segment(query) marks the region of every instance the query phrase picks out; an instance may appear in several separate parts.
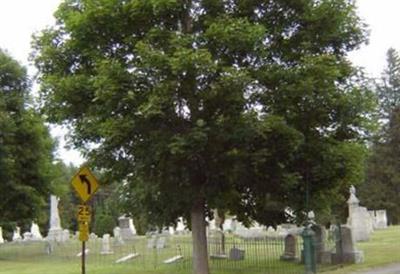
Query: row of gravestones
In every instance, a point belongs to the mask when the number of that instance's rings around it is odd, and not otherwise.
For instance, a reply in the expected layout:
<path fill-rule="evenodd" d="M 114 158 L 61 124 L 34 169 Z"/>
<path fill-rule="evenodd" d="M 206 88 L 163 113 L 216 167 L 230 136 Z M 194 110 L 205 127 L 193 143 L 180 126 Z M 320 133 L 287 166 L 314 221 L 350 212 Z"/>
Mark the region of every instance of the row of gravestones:
<path fill-rule="evenodd" d="M 313 240 L 316 262 L 317 263 L 326 264 L 349 263 L 359 263 L 363 262 L 364 258 L 363 252 L 356 249 L 355 246 L 355 241 L 350 227 L 346 225 L 341 225 L 340 228 L 334 225 L 332 233 L 336 236 L 334 250 L 330 250 L 326 247 L 327 233 L 325 227 L 318 225 L 313 225 L 311 228 L 315 234 Z M 281 257 L 281 260 L 291 261 L 296 260 L 303 260 L 303 255 L 298 253 L 297 239 L 298 235 L 290 234 L 284 238 L 284 253 Z"/>

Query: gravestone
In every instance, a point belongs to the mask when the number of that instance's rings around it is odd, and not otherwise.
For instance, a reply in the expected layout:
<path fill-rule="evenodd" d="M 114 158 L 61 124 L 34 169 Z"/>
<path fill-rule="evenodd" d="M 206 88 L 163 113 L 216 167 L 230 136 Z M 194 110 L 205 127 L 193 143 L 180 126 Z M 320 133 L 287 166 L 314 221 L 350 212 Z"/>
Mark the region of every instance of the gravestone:
<path fill-rule="evenodd" d="M 376 224 L 376 217 L 375 210 L 368 210 L 368 212 L 372 221 L 373 230 L 377 229 Z"/>
<path fill-rule="evenodd" d="M 98 239 L 98 236 L 93 232 L 89 234 L 89 239 L 94 241 L 94 240 Z"/>
<path fill-rule="evenodd" d="M 22 240 L 22 238 L 20 232 L 20 227 L 17 226 L 13 232 L 12 241 L 18 241 Z"/>
<path fill-rule="evenodd" d="M 64 229 L 62 233 L 61 240 L 63 242 L 64 242 L 70 239 L 70 233 L 68 229 Z"/>
<path fill-rule="evenodd" d="M 178 220 L 175 230 L 175 234 L 185 234 L 187 230 L 184 222 L 182 217 L 181 216 Z"/>
<path fill-rule="evenodd" d="M 377 210 L 375 211 L 376 217 L 376 228 L 379 229 L 386 229 L 387 227 L 387 215 L 386 210 Z"/>
<path fill-rule="evenodd" d="M 362 251 L 356 250 L 355 246 L 355 242 L 353 238 L 353 234 L 350 227 L 346 225 L 342 225 L 340 231 L 340 238 L 341 240 L 336 242 L 336 252 L 334 255 L 334 262 L 353 263 L 357 263 L 355 264 L 362 263 L 364 260 L 364 255 Z"/>
<path fill-rule="evenodd" d="M 147 241 L 147 247 L 148 249 L 152 249 L 156 247 L 156 245 L 157 237 L 154 235 L 152 235 L 151 238 L 150 237 Z"/>
<path fill-rule="evenodd" d="M 103 255 L 109 255 L 115 253 L 111 250 L 110 235 L 108 234 L 104 234 L 102 238 L 102 248 L 100 254 Z"/>
<path fill-rule="evenodd" d="M 297 247 L 297 239 L 295 235 L 289 234 L 285 237 L 284 244 L 284 253 L 280 258 L 281 260 L 288 261 L 292 261 L 296 259 Z"/>
<path fill-rule="evenodd" d="M 113 233 L 115 244 L 120 245 L 124 245 L 125 243 L 123 239 L 122 238 L 121 233 L 121 229 L 118 227 L 116 227 L 113 229 Z"/>
<path fill-rule="evenodd" d="M 316 262 L 321 264 L 323 260 L 322 260 L 325 255 L 326 250 L 325 246 L 327 238 L 327 233 L 325 227 L 320 225 L 314 225 L 310 228 L 314 231 L 314 240 L 316 256 Z M 330 253 L 329 251 L 329 255 L 330 257 Z"/>
<path fill-rule="evenodd" d="M 5 242 L 3 236 L 2 227 L 0 227 L 0 244 L 1 244 Z"/>
<path fill-rule="evenodd" d="M 131 253 L 127 255 L 115 261 L 117 262 L 114 263 L 118 263 L 116 264 L 122 263 L 136 258 L 141 254 L 137 253 Z"/>
<path fill-rule="evenodd" d="M 40 232 L 39 226 L 34 222 L 33 221 L 30 229 L 31 237 L 32 240 L 43 240 L 43 238 Z"/>
<path fill-rule="evenodd" d="M 23 241 L 31 241 L 32 239 L 32 234 L 30 232 L 26 232 L 22 234 L 23 238 Z"/>
<path fill-rule="evenodd" d="M 232 260 L 244 260 L 245 254 L 245 250 L 240 249 L 235 247 L 234 247 L 230 250 L 229 255 L 229 259 Z"/>
<path fill-rule="evenodd" d="M 166 246 L 166 238 L 164 237 L 159 237 L 156 242 L 156 249 L 164 249 Z"/>
<path fill-rule="evenodd" d="M 131 240 L 135 239 L 136 231 L 133 225 L 133 223 L 132 219 L 124 216 L 121 216 L 118 220 L 120 231 L 121 238 L 125 241 L 127 240 Z"/>
<path fill-rule="evenodd" d="M 358 241 L 368 241 L 371 231 L 372 221 L 367 221 L 370 220 L 370 215 L 365 207 L 359 206 L 359 200 L 356 196 L 356 191 L 354 186 L 350 186 L 350 196 L 347 202 L 349 211 L 349 216 L 347 220 L 347 225 L 349 225 L 353 234 L 353 240 L 357 242 Z"/>
<path fill-rule="evenodd" d="M 65 241 L 65 236 L 63 230 L 61 226 L 59 214 L 58 209 L 58 199 L 55 195 L 51 195 L 50 198 L 50 226 L 47 238 L 47 240 L 61 242 Z"/>

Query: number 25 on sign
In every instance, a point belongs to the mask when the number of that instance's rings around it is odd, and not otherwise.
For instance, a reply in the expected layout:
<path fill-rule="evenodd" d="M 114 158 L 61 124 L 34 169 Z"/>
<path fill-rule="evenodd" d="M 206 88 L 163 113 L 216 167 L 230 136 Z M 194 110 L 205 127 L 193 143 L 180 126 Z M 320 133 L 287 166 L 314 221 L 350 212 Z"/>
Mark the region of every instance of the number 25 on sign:
<path fill-rule="evenodd" d="M 89 169 L 90 168 L 83 166 L 85 167 L 80 168 L 80 169 L 72 179 L 71 183 L 79 196 L 83 202 L 87 202 L 93 195 L 97 190 L 99 186 L 98 182 L 96 178 Z"/>

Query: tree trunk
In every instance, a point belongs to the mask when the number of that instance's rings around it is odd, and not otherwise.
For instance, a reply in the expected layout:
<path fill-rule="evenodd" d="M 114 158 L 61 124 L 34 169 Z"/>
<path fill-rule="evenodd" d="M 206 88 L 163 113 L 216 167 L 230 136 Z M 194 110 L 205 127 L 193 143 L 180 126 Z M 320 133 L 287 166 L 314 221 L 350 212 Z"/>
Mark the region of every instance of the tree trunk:
<path fill-rule="evenodd" d="M 193 274 L 209 274 L 208 258 L 207 245 L 206 231 L 205 216 L 205 212 L 204 208 L 205 206 L 204 201 L 202 198 L 201 200 L 194 202 L 193 206 L 191 210 L 191 222 L 193 245 Z"/>

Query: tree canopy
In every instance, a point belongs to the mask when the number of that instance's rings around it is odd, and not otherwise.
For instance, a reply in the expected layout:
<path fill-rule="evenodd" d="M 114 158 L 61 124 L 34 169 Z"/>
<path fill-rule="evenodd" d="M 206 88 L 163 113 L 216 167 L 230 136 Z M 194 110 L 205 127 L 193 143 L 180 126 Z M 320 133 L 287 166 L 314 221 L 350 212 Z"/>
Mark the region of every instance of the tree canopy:
<path fill-rule="evenodd" d="M 400 206 L 398 202 L 400 198 L 400 167 L 399 163 L 400 125 L 400 59 L 396 50 L 391 47 L 387 53 L 387 65 L 382 74 L 381 78 L 376 84 L 376 90 L 379 101 L 379 118 L 381 126 L 371 147 L 371 152 L 367 167 L 367 175 L 365 183 L 361 187 L 360 192 L 361 196 L 361 200 L 369 209 L 386 209 L 388 214 L 388 219 L 389 223 L 396 224 L 400 223 Z"/>
<path fill-rule="evenodd" d="M 49 134 L 48 130 L 40 116 L 34 111 L 28 94 L 30 85 L 24 68 L 14 60 L 5 52 L 0 49 L 0 184 L 1 188 L 0 203 L 1 221 L 3 225 L 14 223 L 21 225 L 30 223 L 33 219 L 40 220 L 45 218 L 42 209 L 46 204 L 49 193 L 51 178 L 52 153 L 54 144 Z"/>
<path fill-rule="evenodd" d="M 182 215 L 192 224 L 194 241 L 195 273 L 209 273 L 195 263 L 205 256 L 204 241 L 204 217 L 214 208 L 227 210 L 245 222 L 255 219 L 265 224 L 276 224 L 285 220 L 285 208 L 290 207 L 300 216 L 305 207 L 305 194 L 308 188 L 311 196 L 309 208 L 327 212 L 337 202 L 343 200 L 349 184 L 356 184 L 362 180 L 364 147 L 362 143 L 369 126 L 369 112 L 373 107 L 372 96 L 345 55 L 365 41 L 365 32 L 362 23 L 356 14 L 353 1 L 343 0 L 273 0 L 130 0 L 68 0 L 63 2 L 56 13 L 57 24 L 43 31 L 35 40 L 34 59 L 40 74 L 43 108 L 51 122 L 66 123 L 72 128 L 71 137 L 77 147 L 84 148 L 95 164 L 108 171 L 110 178 L 124 182 L 125 200 L 133 214 L 145 214 L 154 222 L 171 225 Z"/>

